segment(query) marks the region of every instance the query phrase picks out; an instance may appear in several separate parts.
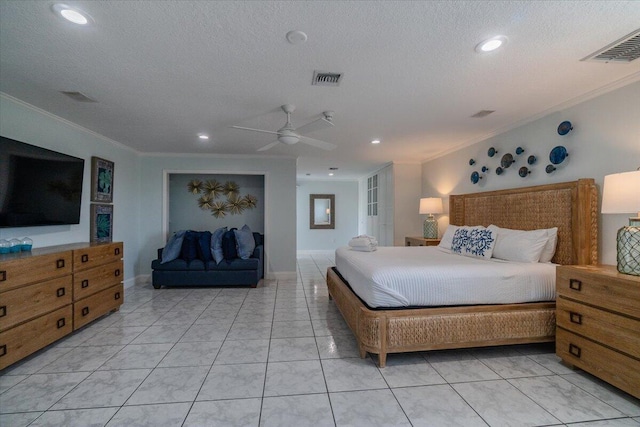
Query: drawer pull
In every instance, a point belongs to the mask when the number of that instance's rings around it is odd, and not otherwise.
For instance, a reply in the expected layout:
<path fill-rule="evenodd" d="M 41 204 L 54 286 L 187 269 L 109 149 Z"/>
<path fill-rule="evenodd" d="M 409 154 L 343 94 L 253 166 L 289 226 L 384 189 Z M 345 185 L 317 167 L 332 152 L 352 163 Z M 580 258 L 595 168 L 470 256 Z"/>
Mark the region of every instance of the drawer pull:
<path fill-rule="evenodd" d="M 5 356 L 7 354 L 7 350 L 6 345 L 1 345 L 0 348 L 0 357 Z"/>
<path fill-rule="evenodd" d="M 65 318 L 62 318 L 57 321 L 57 328 L 59 329 L 65 326 L 66 323 Z"/>
<path fill-rule="evenodd" d="M 89 285 L 89 280 L 87 279 L 83 279 L 85 280 L 82 280 L 81 284 L 81 288 L 87 288 Z"/>
<path fill-rule="evenodd" d="M 581 291 L 581 288 L 582 284 L 580 280 L 574 279 L 570 279 L 570 289 Z"/>
<path fill-rule="evenodd" d="M 581 354 L 581 348 L 573 344 L 570 344 L 569 347 L 569 353 L 578 358 L 580 358 Z"/>
<path fill-rule="evenodd" d="M 114 299 L 117 300 L 119 300 L 121 296 L 120 293 L 121 292 L 116 292 L 114 295 Z"/>
<path fill-rule="evenodd" d="M 115 277 L 119 277 L 121 273 L 120 270 L 121 269 L 116 269 L 114 272 Z"/>
<path fill-rule="evenodd" d="M 59 269 L 64 268 L 65 266 L 65 260 L 63 259 L 58 259 L 56 262 L 56 268 Z"/>
<path fill-rule="evenodd" d="M 572 312 L 570 312 L 570 321 L 573 323 L 580 325 L 582 324 L 582 315 L 578 313 Z"/>
<path fill-rule="evenodd" d="M 65 295 L 66 291 L 64 287 L 60 287 L 62 288 L 58 288 L 56 292 L 57 297 L 61 297 Z"/>
<path fill-rule="evenodd" d="M 116 255 L 120 255 L 120 248 L 118 247 L 117 246 L 114 250 L 114 254 Z"/>
<path fill-rule="evenodd" d="M 6 271 L 2 270 L 4 271 L 0 271 L 0 282 L 2 281 L 6 281 Z"/>
<path fill-rule="evenodd" d="M 81 257 L 81 262 L 84 263 L 88 262 L 89 260 L 89 258 L 88 254 L 83 254 Z"/>
<path fill-rule="evenodd" d="M 7 313 L 6 306 L 5 307 L 4 305 L 0 307 L 0 317 L 2 317 L 6 316 L 6 311 Z"/>
<path fill-rule="evenodd" d="M 81 312 L 82 316 L 85 316 L 89 314 L 89 307 L 84 307 Z"/>

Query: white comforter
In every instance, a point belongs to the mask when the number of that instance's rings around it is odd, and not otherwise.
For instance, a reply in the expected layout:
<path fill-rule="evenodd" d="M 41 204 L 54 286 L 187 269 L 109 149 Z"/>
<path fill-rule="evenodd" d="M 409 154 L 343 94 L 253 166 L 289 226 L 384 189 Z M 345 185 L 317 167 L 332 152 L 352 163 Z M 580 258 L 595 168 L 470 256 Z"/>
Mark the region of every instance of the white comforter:
<path fill-rule="evenodd" d="M 555 300 L 555 263 L 517 263 L 494 259 L 484 260 L 457 255 L 437 247 L 380 247 L 375 252 L 358 252 L 346 247 L 336 249 L 335 259 L 337 270 L 347 281 L 356 294 L 370 307 L 442 306 L 455 305 L 495 304 L 518 303 Z"/>

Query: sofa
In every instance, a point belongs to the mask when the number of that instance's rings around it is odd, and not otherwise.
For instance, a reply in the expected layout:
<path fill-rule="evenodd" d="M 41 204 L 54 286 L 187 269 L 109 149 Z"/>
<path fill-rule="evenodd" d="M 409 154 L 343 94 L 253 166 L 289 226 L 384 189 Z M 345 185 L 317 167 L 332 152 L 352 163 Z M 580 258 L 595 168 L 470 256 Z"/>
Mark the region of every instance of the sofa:
<path fill-rule="evenodd" d="M 249 258 L 243 260 L 239 257 L 229 260 L 225 259 L 217 263 L 213 260 L 204 262 L 200 259 L 193 259 L 189 261 L 179 258 L 163 263 L 163 248 L 158 249 L 158 258 L 152 261 L 152 285 L 156 290 L 163 286 L 250 286 L 255 288 L 264 275 L 264 235 L 254 232 L 255 248 Z"/>

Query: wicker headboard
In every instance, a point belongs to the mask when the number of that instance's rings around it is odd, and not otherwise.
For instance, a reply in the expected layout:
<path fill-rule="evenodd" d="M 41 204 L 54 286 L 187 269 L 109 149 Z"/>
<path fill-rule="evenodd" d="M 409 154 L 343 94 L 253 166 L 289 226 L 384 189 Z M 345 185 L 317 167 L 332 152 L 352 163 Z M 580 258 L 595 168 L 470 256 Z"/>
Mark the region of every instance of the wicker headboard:
<path fill-rule="evenodd" d="M 487 226 L 491 224 L 507 228 L 529 230 L 544 228 L 558 227 L 558 242 L 556 252 L 552 261 L 558 264 L 597 264 L 597 230 L 598 226 L 597 205 L 597 189 L 593 179 L 581 179 L 577 181 L 461 195 L 451 195 L 449 199 L 450 209 L 450 223 L 454 225 L 480 225 Z"/>

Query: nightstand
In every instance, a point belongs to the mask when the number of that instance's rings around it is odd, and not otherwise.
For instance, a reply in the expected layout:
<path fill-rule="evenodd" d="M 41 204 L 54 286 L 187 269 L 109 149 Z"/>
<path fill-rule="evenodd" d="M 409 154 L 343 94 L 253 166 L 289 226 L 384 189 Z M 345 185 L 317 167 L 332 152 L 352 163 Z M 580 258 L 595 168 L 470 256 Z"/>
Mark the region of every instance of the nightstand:
<path fill-rule="evenodd" d="M 416 237 L 406 236 L 405 239 L 405 246 L 436 246 L 440 243 L 440 239 L 429 239 L 422 237 Z"/>
<path fill-rule="evenodd" d="M 640 399 L 640 277 L 618 273 L 616 266 L 558 266 L 556 272 L 557 307 L 556 312 L 556 353 L 565 363 L 578 367 L 625 391 Z"/>

